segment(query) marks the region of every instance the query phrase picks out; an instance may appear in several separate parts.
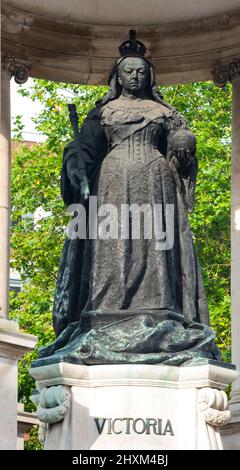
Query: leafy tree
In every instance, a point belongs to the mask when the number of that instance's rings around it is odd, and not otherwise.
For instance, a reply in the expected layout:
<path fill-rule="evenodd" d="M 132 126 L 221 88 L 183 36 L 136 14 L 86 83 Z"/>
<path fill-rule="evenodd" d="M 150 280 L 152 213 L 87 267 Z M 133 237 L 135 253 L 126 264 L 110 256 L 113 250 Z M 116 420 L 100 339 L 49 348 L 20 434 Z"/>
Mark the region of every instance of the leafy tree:
<path fill-rule="evenodd" d="M 106 91 L 105 87 L 71 85 L 40 80 L 34 80 L 31 89 L 20 87 L 20 93 L 31 98 L 34 104 L 37 99 L 42 105 L 42 110 L 35 119 L 37 130 L 46 136 L 46 142 L 29 146 L 21 144 L 14 155 L 12 171 L 12 228 L 11 249 L 12 266 L 21 273 L 23 288 L 19 294 L 11 293 L 11 316 L 18 319 L 22 329 L 37 336 L 39 340 L 38 346 L 51 342 L 54 337 L 51 318 L 54 290 L 66 225 L 68 221 L 60 195 L 59 180 L 63 148 L 67 141 L 71 140 L 72 136 L 66 103 L 70 101 L 76 103 L 78 109 L 80 124 L 94 104 Z M 230 151 L 231 129 L 231 88 L 218 89 L 210 82 L 163 87 L 164 99 L 174 106 L 188 119 L 190 129 L 197 135 L 198 145 L 199 170 L 196 205 L 191 221 L 197 252 L 202 268 L 211 316 L 211 323 L 217 334 L 217 342 L 222 351 L 224 359 L 230 360 L 230 304 L 229 288 L 230 268 Z M 34 384 L 28 373 L 28 369 L 37 352 L 31 352 L 21 362 L 19 368 L 19 398 L 25 405 L 27 410 L 32 410 L 33 406 L 29 399 Z M 22 128 L 21 120 L 19 116 L 15 123 L 16 137 L 20 139 Z M 37 212 L 38 218 L 29 215 Z"/>

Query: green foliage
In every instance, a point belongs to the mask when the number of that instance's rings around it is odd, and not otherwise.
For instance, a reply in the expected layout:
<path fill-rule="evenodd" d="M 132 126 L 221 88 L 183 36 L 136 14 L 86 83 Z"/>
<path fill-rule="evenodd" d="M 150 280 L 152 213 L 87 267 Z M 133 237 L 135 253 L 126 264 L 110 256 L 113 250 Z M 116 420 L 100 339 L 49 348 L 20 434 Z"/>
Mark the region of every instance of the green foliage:
<path fill-rule="evenodd" d="M 13 123 L 13 127 L 12 130 L 14 134 L 14 139 L 17 141 L 21 141 L 22 139 L 22 133 L 24 128 L 24 124 L 22 122 L 22 116 L 20 115 L 16 115 Z"/>
<path fill-rule="evenodd" d="M 31 146 L 21 145 L 15 153 L 12 171 L 12 227 L 11 250 L 12 266 L 22 274 L 23 286 L 21 293 L 11 295 L 11 316 L 19 320 L 21 329 L 38 337 L 38 346 L 52 342 L 54 335 L 51 324 L 51 315 L 55 285 L 67 220 L 64 207 L 60 196 L 59 179 L 63 149 L 66 142 L 72 139 L 72 133 L 68 118 L 67 101 L 76 103 L 81 124 L 88 111 L 94 107 L 94 102 L 107 92 L 105 87 L 82 86 L 34 80 L 31 90 L 20 86 L 20 93 L 42 104 L 42 110 L 35 120 L 38 131 L 46 136 L 45 144 L 35 144 Z M 191 217 L 191 223 L 198 255 L 203 273 L 211 316 L 211 323 L 217 334 L 218 344 L 226 360 L 230 360 L 230 303 L 229 288 L 230 266 L 230 157 L 231 122 L 231 90 L 230 85 L 223 90 L 217 89 L 211 82 L 163 87 L 164 99 L 175 107 L 188 119 L 190 129 L 197 135 L 198 145 L 199 171 L 195 212 Z M 19 398 L 29 412 L 34 408 L 29 398 L 35 385 L 29 376 L 28 369 L 37 352 L 33 352 L 24 357 L 19 366 Z M 16 133 L 19 138 L 22 130 L 20 116 L 16 122 Z M 40 209 L 44 210 L 37 220 L 30 216 Z M 33 445 L 31 440 L 27 447 Z"/>
<path fill-rule="evenodd" d="M 43 450 L 43 446 L 40 443 L 38 439 L 38 426 L 36 425 L 31 428 L 29 435 L 29 439 L 26 443 L 25 441 L 24 449 L 27 450 Z"/>

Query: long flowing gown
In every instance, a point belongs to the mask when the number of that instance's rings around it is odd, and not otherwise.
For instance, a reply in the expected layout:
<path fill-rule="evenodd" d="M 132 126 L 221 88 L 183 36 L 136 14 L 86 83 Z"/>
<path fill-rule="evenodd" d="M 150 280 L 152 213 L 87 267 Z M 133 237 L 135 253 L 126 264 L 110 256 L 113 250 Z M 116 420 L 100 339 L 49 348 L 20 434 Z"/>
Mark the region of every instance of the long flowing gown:
<path fill-rule="evenodd" d="M 51 356 L 51 361 L 59 360 L 67 356 L 72 360 L 88 364 L 107 363 L 163 363 L 180 365 L 209 358 L 220 358 L 214 342 L 214 333 L 209 327 L 209 314 L 202 279 L 195 252 L 188 217 L 188 210 L 192 208 L 195 182 L 190 173 L 179 170 L 171 163 L 171 143 L 175 132 L 184 126 L 178 113 L 152 100 L 134 100 L 120 97 L 90 112 L 81 129 L 81 152 L 86 164 L 92 195 L 97 197 L 97 210 L 104 204 L 112 204 L 117 211 L 117 222 L 118 238 L 75 240 L 66 239 L 64 247 L 55 296 L 54 313 L 54 325 L 58 337 L 54 344 L 42 350 L 41 356 Z M 166 229 L 166 209 L 170 204 L 174 211 L 170 228 L 173 232 L 173 245 L 157 250 L 158 239 L 152 225 L 152 236 L 144 236 L 146 226 L 140 216 L 140 236 L 137 240 L 134 235 L 133 214 L 129 213 L 123 222 L 122 207 L 161 207 L 162 230 Z M 69 158 L 77 158 L 74 146 L 70 143 L 65 150 L 62 174 L 62 195 L 66 204 L 79 202 L 79 194 L 71 186 L 66 169 Z M 125 222 L 128 226 L 129 236 L 123 239 L 120 232 Z"/>

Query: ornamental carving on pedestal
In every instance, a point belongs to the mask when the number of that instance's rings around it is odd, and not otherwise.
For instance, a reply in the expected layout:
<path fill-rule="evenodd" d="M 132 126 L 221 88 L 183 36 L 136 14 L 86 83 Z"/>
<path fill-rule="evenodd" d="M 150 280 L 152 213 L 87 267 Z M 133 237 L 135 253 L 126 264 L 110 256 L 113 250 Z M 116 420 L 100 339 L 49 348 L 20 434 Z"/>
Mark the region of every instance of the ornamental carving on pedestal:
<path fill-rule="evenodd" d="M 55 423 L 64 419 L 64 417 L 70 405 L 70 399 L 71 395 L 68 387 L 60 385 L 42 389 L 39 395 L 35 397 L 34 402 L 38 404 L 37 415 L 40 421 L 47 423 Z"/>
<path fill-rule="evenodd" d="M 230 421 L 231 417 L 231 413 L 228 409 L 228 401 L 226 393 L 224 391 L 210 388 L 211 387 L 207 387 L 200 390 L 198 396 L 199 408 L 207 424 L 211 426 L 222 426 L 226 424 Z"/>
<path fill-rule="evenodd" d="M 46 435 L 48 424 L 56 423 L 63 420 L 70 406 L 71 395 L 69 387 L 59 385 L 47 388 L 43 388 L 39 394 L 34 394 L 31 398 L 34 404 L 38 405 L 36 413 L 40 421 L 39 432 L 39 442 L 44 443 Z"/>
<path fill-rule="evenodd" d="M 3 70 L 8 70 L 9 73 L 11 77 L 14 76 L 15 82 L 18 84 L 23 84 L 29 79 L 30 65 L 32 64 L 24 62 L 13 57 L 4 55 L 6 56 L 2 56 L 2 60 L 1 64 Z"/>

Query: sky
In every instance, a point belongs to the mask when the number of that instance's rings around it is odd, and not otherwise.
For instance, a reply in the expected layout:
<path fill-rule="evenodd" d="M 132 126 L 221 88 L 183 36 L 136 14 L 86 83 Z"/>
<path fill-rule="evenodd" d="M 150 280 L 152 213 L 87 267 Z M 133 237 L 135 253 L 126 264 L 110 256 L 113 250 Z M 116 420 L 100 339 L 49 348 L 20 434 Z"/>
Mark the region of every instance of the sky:
<path fill-rule="evenodd" d="M 37 102 L 32 102 L 28 97 L 23 97 L 17 92 L 19 89 L 19 84 L 18 86 L 12 78 L 11 83 L 11 105 L 12 127 L 13 127 L 14 118 L 18 115 L 22 115 L 22 121 L 25 127 L 23 134 L 23 139 L 30 141 L 37 141 L 39 142 L 44 141 L 44 136 L 39 135 L 35 128 L 35 126 L 31 118 L 38 113 L 41 109 L 41 105 Z M 27 88 L 31 86 L 31 79 L 29 79 L 27 83 L 23 87 Z"/>

